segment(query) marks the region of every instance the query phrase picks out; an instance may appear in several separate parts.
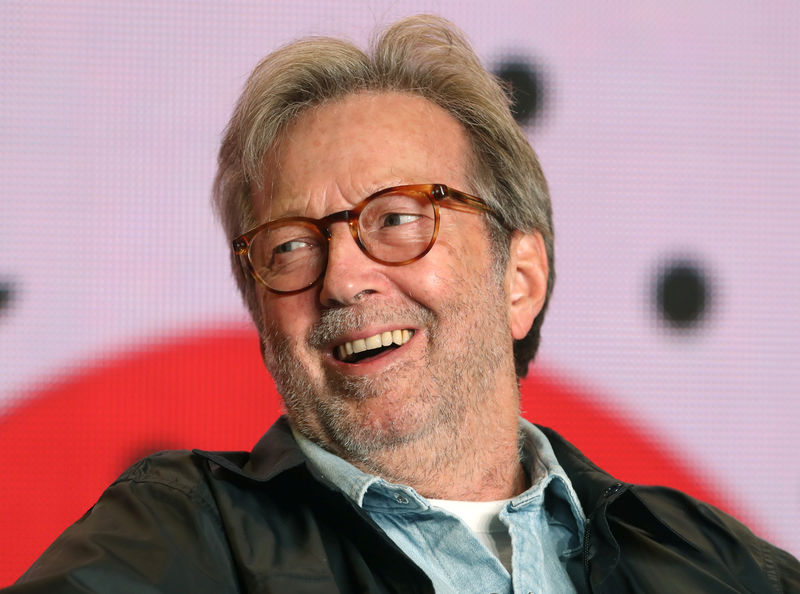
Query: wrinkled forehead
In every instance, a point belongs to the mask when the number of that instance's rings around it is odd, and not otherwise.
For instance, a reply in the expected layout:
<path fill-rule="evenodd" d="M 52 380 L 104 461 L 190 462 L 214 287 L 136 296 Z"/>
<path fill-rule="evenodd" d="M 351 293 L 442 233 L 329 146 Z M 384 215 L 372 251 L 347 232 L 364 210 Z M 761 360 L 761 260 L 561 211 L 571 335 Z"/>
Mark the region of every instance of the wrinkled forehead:
<path fill-rule="evenodd" d="M 263 184 L 254 194 L 254 212 L 259 222 L 287 216 L 306 216 L 318 218 L 335 211 L 350 208 L 374 192 L 389 186 L 418 183 L 441 183 L 469 191 L 468 175 L 472 152 L 467 134 L 460 122 L 438 105 L 418 95 L 394 92 L 360 92 L 303 111 L 291 121 L 264 159 Z"/>

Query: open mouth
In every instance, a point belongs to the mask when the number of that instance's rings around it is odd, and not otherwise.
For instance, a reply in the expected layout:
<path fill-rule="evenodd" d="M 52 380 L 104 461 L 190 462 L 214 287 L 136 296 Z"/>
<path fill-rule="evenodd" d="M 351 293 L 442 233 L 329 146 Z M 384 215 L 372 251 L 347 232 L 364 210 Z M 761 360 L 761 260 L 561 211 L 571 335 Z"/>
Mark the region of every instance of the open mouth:
<path fill-rule="evenodd" d="M 386 351 L 395 349 L 408 342 L 414 334 L 415 330 L 403 329 L 397 329 L 392 331 L 387 331 L 365 338 L 344 343 L 334 348 L 334 354 L 338 360 L 348 363 L 355 363 L 371 357 L 374 357 Z"/>

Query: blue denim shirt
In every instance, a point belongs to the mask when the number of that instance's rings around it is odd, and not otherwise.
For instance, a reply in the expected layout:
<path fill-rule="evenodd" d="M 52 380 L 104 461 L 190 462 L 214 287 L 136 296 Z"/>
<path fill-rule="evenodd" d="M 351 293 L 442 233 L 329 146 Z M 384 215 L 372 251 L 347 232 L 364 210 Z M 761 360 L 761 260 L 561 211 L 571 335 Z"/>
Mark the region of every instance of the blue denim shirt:
<path fill-rule="evenodd" d="M 566 560 L 581 553 L 585 516 L 569 479 L 559 464 L 545 435 L 531 423 L 520 418 L 520 430 L 523 437 L 523 462 L 534 483 L 529 489 L 509 501 L 498 517 L 509 529 L 512 547 L 512 570 L 511 574 L 458 517 L 442 509 L 434 507 L 411 487 L 389 483 L 378 477 L 367 474 L 315 444 L 295 431 L 295 437 L 301 449 L 320 472 L 367 512 L 386 533 L 432 580 L 437 593 L 458 594 L 469 592 L 491 593 L 534 592 L 538 594 L 562 594 L 576 591 L 565 570 Z"/>

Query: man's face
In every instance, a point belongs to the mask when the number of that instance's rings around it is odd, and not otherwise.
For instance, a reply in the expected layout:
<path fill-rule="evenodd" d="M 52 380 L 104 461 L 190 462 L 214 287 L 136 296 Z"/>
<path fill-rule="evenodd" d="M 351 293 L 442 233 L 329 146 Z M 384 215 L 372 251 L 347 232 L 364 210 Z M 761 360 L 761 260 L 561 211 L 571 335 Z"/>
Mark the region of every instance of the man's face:
<path fill-rule="evenodd" d="M 442 208 L 440 228 L 435 245 L 424 258 L 409 265 L 393 267 L 375 263 L 359 250 L 344 222 L 332 224 L 327 271 L 316 286 L 296 295 L 277 295 L 258 287 L 265 329 L 262 339 L 266 363 L 282 395 L 292 422 L 305 434 L 343 457 L 365 461 L 378 452 L 422 439 L 453 440 L 467 414 L 481 415 L 487 407 L 511 407 L 516 415 L 516 393 L 498 402 L 497 381 L 515 386 L 505 273 L 494 270 L 488 235 L 482 215 Z M 255 196 L 256 215 L 261 222 L 288 216 L 320 217 L 350 208 L 378 189 L 402 184 L 441 183 L 470 192 L 467 173 L 470 151 L 466 134 L 458 122 L 438 106 L 420 97 L 395 93 L 361 93 L 306 111 L 291 125 L 266 169 L 267 188 Z M 339 347 L 388 332 L 399 335 L 409 340 L 353 363 L 341 360 Z"/>

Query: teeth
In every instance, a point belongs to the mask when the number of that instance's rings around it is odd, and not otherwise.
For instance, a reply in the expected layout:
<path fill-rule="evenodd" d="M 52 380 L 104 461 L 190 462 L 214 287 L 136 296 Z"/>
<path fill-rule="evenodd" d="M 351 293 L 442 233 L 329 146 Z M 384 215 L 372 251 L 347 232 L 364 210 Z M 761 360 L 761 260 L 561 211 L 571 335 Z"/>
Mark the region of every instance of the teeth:
<path fill-rule="evenodd" d="M 362 339 L 358 339 L 338 346 L 336 352 L 339 359 L 343 360 L 354 353 L 358 353 L 379 348 L 393 344 L 400 346 L 408 342 L 413 335 L 415 331 L 406 329 L 387 331 Z"/>

